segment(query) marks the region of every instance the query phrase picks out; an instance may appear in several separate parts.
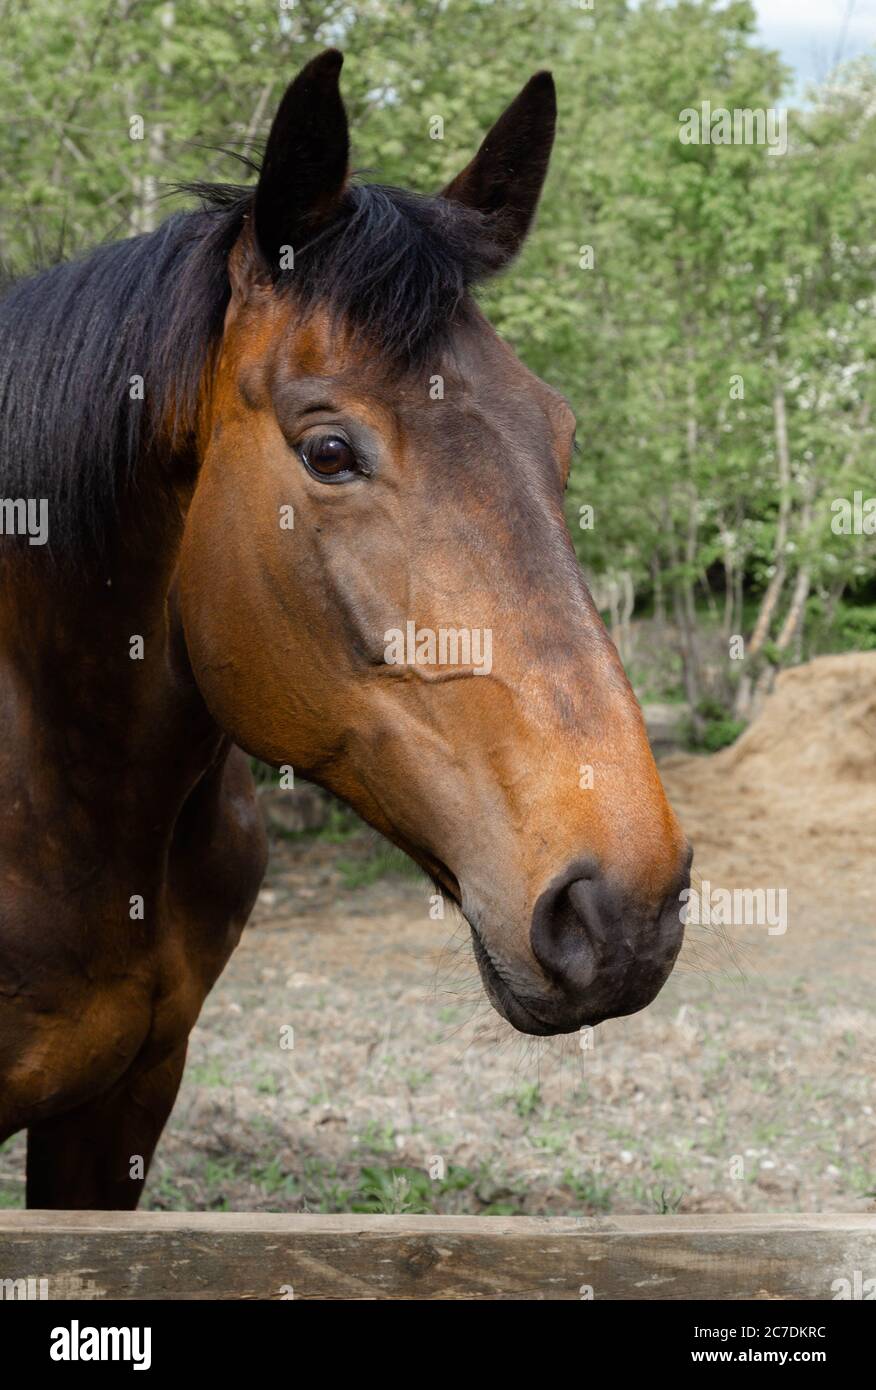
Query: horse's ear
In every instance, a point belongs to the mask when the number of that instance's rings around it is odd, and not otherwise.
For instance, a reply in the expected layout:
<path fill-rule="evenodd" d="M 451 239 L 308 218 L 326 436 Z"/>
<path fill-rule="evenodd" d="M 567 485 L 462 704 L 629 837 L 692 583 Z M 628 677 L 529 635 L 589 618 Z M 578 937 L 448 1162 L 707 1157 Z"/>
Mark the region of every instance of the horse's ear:
<path fill-rule="evenodd" d="M 283 263 L 284 247 L 294 250 L 337 211 L 347 179 L 349 152 L 348 125 L 338 83 L 344 55 L 330 48 L 308 63 L 291 83 L 280 104 L 269 135 L 254 200 L 254 231 L 258 248 L 273 273 L 278 273 Z"/>
<path fill-rule="evenodd" d="M 554 82 L 550 72 L 542 71 L 533 76 L 486 136 L 473 160 L 441 193 L 443 197 L 476 209 L 494 218 L 497 237 L 509 260 L 520 249 L 533 219 L 547 170 L 555 133 L 557 108 Z"/>

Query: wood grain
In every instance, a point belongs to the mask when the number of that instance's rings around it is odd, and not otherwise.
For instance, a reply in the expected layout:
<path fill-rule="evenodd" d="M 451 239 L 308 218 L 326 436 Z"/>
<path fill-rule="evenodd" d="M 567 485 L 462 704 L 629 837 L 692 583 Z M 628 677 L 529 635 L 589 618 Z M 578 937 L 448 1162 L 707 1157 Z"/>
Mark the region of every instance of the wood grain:
<path fill-rule="evenodd" d="M 591 1290 L 594 1299 L 830 1299 L 838 1295 L 833 1281 L 876 1278 L 876 1215 L 674 1216 L 561 1219 L 556 1218 L 438 1217 L 201 1213 L 186 1214 L 5 1211 L 0 1212 L 0 1280 L 47 1278 L 49 1299 L 283 1299 L 294 1299 L 579 1300 Z M 11 1289 L 0 1283 L 0 1296 L 9 1298 Z"/>

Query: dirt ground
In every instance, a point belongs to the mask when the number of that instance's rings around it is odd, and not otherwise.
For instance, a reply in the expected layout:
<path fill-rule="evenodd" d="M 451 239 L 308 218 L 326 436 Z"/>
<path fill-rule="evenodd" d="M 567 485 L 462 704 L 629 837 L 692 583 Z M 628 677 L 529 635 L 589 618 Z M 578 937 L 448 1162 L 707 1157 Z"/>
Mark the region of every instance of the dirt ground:
<path fill-rule="evenodd" d="M 642 1014 L 602 1025 L 591 1037 L 527 1041 L 499 1020 L 483 999 L 464 923 L 430 920 L 426 881 L 385 873 L 369 837 L 280 839 L 253 921 L 194 1032 L 184 1085 L 151 1173 L 143 1206 L 159 1209 L 347 1210 L 581 1214 L 597 1212 L 876 1210 L 876 1112 L 873 989 L 876 972 L 876 654 L 826 657 L 785 674 L 760 718 L 734 747 L 710 758 L 670 757 L 661 765 L 669 793 L 696 848 L 697 875 L 715 888 L 787 888 L 787 931 L 770 933 L 766 925 L 690 926 L 680 964 L 656 1002 Z M 6 1205 L 21 1201 L 23 1136 L 0 1154 L 0 1192 Z"/>

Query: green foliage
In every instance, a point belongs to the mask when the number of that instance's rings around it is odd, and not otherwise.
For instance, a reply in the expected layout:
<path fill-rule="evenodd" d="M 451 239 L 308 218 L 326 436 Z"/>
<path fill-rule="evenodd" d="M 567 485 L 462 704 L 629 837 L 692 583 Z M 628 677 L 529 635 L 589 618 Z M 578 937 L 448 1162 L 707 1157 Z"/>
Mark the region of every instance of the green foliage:
<path fill-rule="evenodd" d="M 840 622 L 835 632 L 837 646 L 841 649 L 876 650 L 876 605 L 869 608 L 857 608 L 845 606 L 840 609 Z"/>
<path fill-rule="evenodd" d="M 402 851 L 384 840 L 380 840 L 370 846 L 368 853 L 364 857 L 339 859 L 336 864 L 345 888 L 351 889 L 370 885 L 392 875 L 418 879 L 423 878 L 423 871 Z"/>
<path fill-rule="evenodd" d="M 658 1214 L 677 1214 L 685 1196 L 684 1189 L 668 1189 L 655 1186 L 648 1195 L 651 1205 Z"/>
<path fill-rule="evenodd" d="M 517 1113 L 520 1118 L 528 1118 L 538 1110 L 541 1104 L 541 1089 L 539 1083 L 524 1083 L 515 1094 L 509 1095 L 506 1099 L 512 1102 Z"/>
<path fill-rule="evenodd" d="M 351 809 L 341 802 L 333 801 L 330 805 L 325 823 L 319 830 L 311 833 L 318 838 L 334 844 L 342 844 L 360 833 L 363 825 L 362 821 Z"/>
<path fill-rule="evenodd" d="M 697 709 L 700 719 L 697 734 L 692 729 L 690 741 L 693 746 L 708 752 L 715 752 L 733 743 L 745 728 L 745 721 L 733 717 L 730 711 L 714 698 L 708 697 L 699 702 Z"/>
<path fill-rule="evenodd" d="M 844 603 L 838 604 L 833 611 L 827 611 L 825 605 L 817 598 L 809 603 L 809 614 L 814 633 L 813 641 L 818 650 L 831 650 L 844 651 L 851 650 L 876 651 L 876 605 L 856 606 Z"/>
<path fill-rule="evenodd" d="M 465 1191 L 476 1183 L 476 1176 L 467 1170 L 450 1165 L 445 1178 L 432 1180 L 422 1169 L 400 1166 L 388 1168 L 366 1167 L 361 1169 L 359 1195 L 350 1205 L 351 1211 L 391 1214 L 428 1214 L 434 1212 L 442 1197 L 449 1193 Z"/>
<path fill-rule="evenodd" d="M 587 1172 L 577 1175 L 568 1170 L 564 1175 L 564 1181 L 574 1197 L 576 1204 L 582 1206 L 586 1213 L 611 1211 L 615 1194 L 613 1187 L 602 1180 L 596 1172 Z"/>

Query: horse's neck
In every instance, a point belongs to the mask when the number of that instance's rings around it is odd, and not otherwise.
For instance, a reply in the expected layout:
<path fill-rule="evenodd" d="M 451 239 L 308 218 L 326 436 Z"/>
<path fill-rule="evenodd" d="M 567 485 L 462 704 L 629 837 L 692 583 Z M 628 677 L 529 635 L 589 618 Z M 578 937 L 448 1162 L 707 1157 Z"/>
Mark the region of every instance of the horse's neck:
<path fill-rule="evenodd" d="M 126 561 L 123 552 L 86 577 L 75 573 L 66 576 L 38 557 L 8 562 L 0 602 L 0 709 L 6 712 L 5 749 L 0 755 L 0 784 L 27 789 L 27 805 L 48 807 L 60 818 L 75 811 L 85 836 L 137 834 L 138 818 L 154 833 L 171 825 L 179 806 L 221 745 L 221 735 L 207 712 L 190 672 L 173 586 L 175 538 L 141 548 L 138 558 Z"/>

